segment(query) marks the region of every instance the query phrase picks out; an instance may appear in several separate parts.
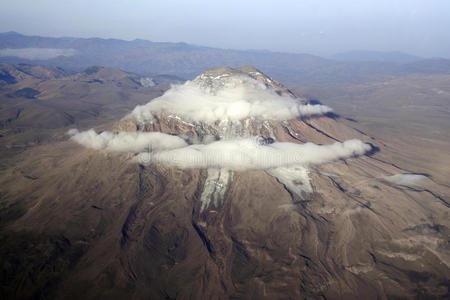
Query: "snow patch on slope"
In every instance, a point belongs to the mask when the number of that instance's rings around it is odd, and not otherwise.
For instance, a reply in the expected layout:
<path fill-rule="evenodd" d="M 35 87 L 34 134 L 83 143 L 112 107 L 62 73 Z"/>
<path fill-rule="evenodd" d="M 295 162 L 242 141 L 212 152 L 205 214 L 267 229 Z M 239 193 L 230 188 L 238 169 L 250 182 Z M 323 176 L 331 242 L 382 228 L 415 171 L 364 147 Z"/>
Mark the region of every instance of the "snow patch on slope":
<path fill-rule="evenodd" d="M 289 191 L 294 193 L 298 195 L 302 198 L 304 193 L 308 194 L 314 192 L 310 182 L 309 173 L 308 169 L 304 167 L 299 165 L 300 166 L 286 167 L 282 167 L 270 169 L 266 171 L 270 175 L 277 178 Z"/>
<path fill-rule="evenodd" d="M 397 175 L 388 176 L 384 178 L 386 180 L 391 183 L 398 185 L 408 186 L 411 185 L 417 185 L 423 182 L 423 181 L 427 179 L 427 177 L 423 175 L 417 174 L 395 174 Z"/>
<path fill-rule="evenodd" d="M 224 197 L 230 183 L 232 181 L 233 173 L 232 171 L 224 169 L 207 169 L 208 176 L 205 182 L 203 191 L 200 200 L 201 204 L 200 211 L 201 212 L 208 208 L 212 205 L 217 208 L 223 203 Z"/>

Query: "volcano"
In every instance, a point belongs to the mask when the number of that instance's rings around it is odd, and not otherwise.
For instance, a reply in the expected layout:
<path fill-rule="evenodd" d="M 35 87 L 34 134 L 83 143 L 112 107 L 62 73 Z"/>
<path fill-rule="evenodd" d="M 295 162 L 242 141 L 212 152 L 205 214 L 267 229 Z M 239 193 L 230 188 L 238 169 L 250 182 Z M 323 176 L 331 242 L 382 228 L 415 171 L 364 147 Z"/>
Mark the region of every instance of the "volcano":
<path fill-rule="evenodd" d="M 425 174 L 415 174 L 381 158 L 396 150 L 394 145 L 379 143 L 377 139 L 349 126 L 326 105 L 313 105 L 253 67 L 223 68 L 206 70 L 192 81 L 171 87 L 164 95 L 136 108 L 105 132 L 69 130 L 69 139 L 34 148 L 2 178 L 2 196 L 9 199 L 9 220 L 2 222 L 10 230 L 1 239 L 10 246 L 4 250 L 3 257 L 16 253 L 4 272 L 4 295 L 26 298 L 177 299 L 361 299 L 446 298 L 450 284 L 449 207 L 450 187 Z"/>

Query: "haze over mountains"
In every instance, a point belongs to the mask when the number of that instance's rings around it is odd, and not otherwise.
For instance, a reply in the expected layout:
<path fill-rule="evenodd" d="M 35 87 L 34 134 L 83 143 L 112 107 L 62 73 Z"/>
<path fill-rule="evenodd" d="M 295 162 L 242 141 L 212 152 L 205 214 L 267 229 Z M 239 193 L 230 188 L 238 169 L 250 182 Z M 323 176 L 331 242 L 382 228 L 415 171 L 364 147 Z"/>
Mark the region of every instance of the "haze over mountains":
<path fill-rule="evenodd" d="M 446 59 L 426 59 L 396 52 L 390 53 L 362 51 L 336 55 L 337 60 L 332 60 L 308 54 L 299 54 L 262 51 L 249 51 L 222 49 L 191 45 L 184 43 L 160 43 L 142 40 L 127 41 L 114 39 L 52 38 L 33 36 L 25 36 L 14 32 L 0 33 L 0 61 L 14 63 L 29 63 L 60 67 L 74 71 L 81 71 L 92 65 L 99 65 L 117 68 L 142 75 L 159 74 L 168 74 L 190 79 L 209 68 L 225 65 L 229 66 L 252 65 L 285 83 L 320 84 L 337 84 L 345 82 L 362 82 L 379 78 L 386 78 L 413 72 L 418 73 L 449 74 L 450 61 Z"/>

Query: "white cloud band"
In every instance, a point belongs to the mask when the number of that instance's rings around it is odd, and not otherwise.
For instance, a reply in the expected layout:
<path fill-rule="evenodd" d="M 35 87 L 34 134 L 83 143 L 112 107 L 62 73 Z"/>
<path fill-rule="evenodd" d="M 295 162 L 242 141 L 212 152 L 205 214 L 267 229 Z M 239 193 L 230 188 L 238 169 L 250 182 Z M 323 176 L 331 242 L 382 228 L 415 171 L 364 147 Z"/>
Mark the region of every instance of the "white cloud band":
<path fill-rule="evenodd" d="M 0 49 L 0 57 L 17 57 L 32 60 L 46 60 L 54 58 L 61 56 L 72 56 L 77 54 L 77 50 L 68 48 L 69 49 L 49 48 L 6 48 L 4 49 Z"/>
<path fill-rule="evenodd" d="M 188 145 L 183 139 L 179 137 L 158 132 L 121 132 L 117 133 L 105 131 L 99 134 L 92 129 L 87 131 L 81 132 L 75 129 L 71 129 L 68 133 L 74 141 L 86 147 L 101 150 L 113 152 L 130 152 L 134 153 L 151 150 L 156 151 L 184 147 Z"/>
<path fill-rule="evenodd" d="M 364 143 L 359 140 L 349 140 L 342 143 L 337 142 L 330 145 L 318 145 L 311 143 L 300 144 L 290 143 L 277 143 L 266 145 L 260 145 L 255 137 L 249 139 L 227 140 L 214 142 L 206 145 L 202 144 L 193 145 L 186 147 L 153 153 L 140 153 L 135 159 L 142 164 L 161 163 L 180 168 L 224 168 L 233 170 L 256 169 L 266 169 L 296 165 L 304 165 L 319 164 L 329 162 L 338 159 L 361 155 L 370 150 L 370 145 Z"/>
<path fill-rule="evenodd" d="M 225 88 L 214 90 L 208 89 L 200 86 L 194 82 L 186 82 L 185 84 L 173 86 L 162 96 L 153 100 L 145 105 L 136 107 L 128 117 L 142 123 L 152 120 L 158 114 L 163 111 L 179 116 L 185 120 L 190 121 L 196 121 L 213 122 L 223 120 L 237 121 L 249 118 L 253 118 L 267 120 L 289 120 L 304 116 L 319 115 L 332 111 L 330 107 L 322 105 L 304 105 L 297 99 L 287 96 L 280 96 L 272 89 L 267 87 L 258 81 L 250 78 L 239 78 L 231 79 L 231 84 Z"/>

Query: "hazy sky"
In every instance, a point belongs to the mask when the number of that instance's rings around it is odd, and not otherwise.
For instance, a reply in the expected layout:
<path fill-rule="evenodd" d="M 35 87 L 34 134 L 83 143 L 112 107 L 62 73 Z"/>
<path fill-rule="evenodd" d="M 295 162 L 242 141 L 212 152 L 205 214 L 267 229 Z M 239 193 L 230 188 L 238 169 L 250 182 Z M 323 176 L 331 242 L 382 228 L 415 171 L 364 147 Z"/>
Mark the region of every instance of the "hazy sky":
<path fill-rule="evenodd" d="M 428 57 L 450 57 L 450 1 L 446 0 L 285 0 L 229 0 L 225 1 L 203 0 L 186 1 L 180 0 L 89 0 L 0 0 L 0 32 L 11 30 L 26 34 L 52 36 L 97 37 L 125 39 L 129 40 L 138 38 L 156 41 L 184 42 L 215 47 L 241 49 L 261 49 L 327 55 L 342 51 L 359 49 L 388 51 L 397 50 Z"/>

